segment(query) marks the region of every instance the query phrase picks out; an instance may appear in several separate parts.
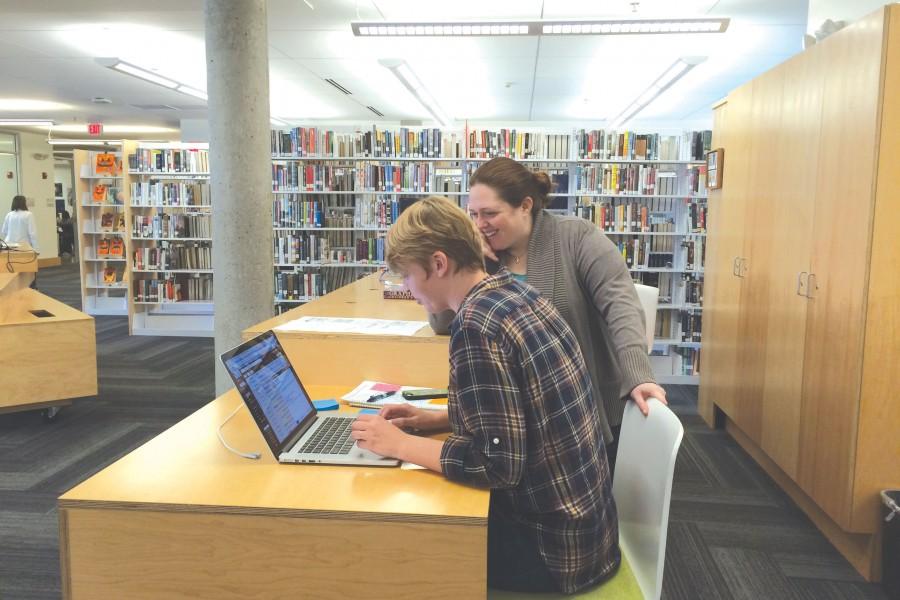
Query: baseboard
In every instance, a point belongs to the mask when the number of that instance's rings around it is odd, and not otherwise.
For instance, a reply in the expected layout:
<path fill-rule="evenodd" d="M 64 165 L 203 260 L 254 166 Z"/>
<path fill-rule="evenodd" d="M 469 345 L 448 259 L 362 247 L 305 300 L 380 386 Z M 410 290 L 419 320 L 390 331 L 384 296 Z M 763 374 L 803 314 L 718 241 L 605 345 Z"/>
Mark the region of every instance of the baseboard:
<path fill-rule="evenodd" d="M 732 437 L 762 468 L 801 509 L 813 523 L 860 574 L 868 581 L 881 581 L 881 535 L 850 533 L 845 531 L 826 514 L 763 450 L 730 419 L 725 416 L 725 429 Z"/>
<path fill-rule="evenodd" d="M 60 257 L 54 257 L 50 258 L 38 258 L 38 268 L 44 268 L 58 266 L 62 264 Z"/>

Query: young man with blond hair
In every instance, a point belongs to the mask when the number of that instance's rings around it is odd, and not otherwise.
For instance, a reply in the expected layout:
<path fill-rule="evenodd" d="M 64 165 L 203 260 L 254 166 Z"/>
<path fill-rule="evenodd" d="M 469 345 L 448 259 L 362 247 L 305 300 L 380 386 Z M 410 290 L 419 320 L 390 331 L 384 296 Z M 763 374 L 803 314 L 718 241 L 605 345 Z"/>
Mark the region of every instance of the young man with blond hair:
<path fill-rule="evenodd" d="M 407 208 L 387 235 L 387 262 L 391 269 L 401 274 L 408 289 L 430 314 L 452 309 L 458 313 L 451 324 L 449 401 L 447 413 L 400 405 L 385 407 L 379 415 L 362 415 L 354 424 L 354 435 L 361 447 L 425 466 L 453 480 L 492 488 L 488 532 L 488 583 L 491 587 L 516 591 L 549 591 L 576 592 L 606 579 L 616 571 L 620 562 L 616 513 L 599 418 L 591 397 L 591 383 L 575 336 L 556 309 L 533 288 L 516 281 L 505 268 L 491 277 L 485 273 L 480 235 L 467 215 L 447 198 L 429 197 Z M 444 442 L 408 434 L 402 427 L 423 431 L 451 429 Z"/>

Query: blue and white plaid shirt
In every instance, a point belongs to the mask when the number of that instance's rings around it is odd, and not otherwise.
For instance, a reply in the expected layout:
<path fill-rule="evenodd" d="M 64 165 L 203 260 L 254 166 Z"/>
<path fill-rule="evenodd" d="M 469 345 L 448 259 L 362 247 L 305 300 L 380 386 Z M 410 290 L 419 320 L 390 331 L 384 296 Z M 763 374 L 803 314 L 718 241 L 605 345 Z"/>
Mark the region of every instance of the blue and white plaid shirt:
<path fill-rule="evenodd" d="M 575 335 L 552 304 L 531 287 L 516 281 L 506 269 L 479 282 L 468 294 L 451 325 L 450 358 L 449 417 L 452 433 L 443 445 L 441 456 L 442 471 L 450 479 L 492 488 L 493 500 L 507 516 L 535 531 L 543 560 L 564 593 L 579 591 L 606 577 L 620 563 L 616 510 L 611 491 L 611 481 L 599 419 L 591 394 L 591 383 Z"/>

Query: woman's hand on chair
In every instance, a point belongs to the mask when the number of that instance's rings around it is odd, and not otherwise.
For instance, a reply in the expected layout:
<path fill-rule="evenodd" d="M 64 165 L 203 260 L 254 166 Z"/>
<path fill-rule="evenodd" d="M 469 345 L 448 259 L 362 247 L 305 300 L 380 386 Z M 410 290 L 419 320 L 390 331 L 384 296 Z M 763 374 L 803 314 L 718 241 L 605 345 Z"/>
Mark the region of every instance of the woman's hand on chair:
<path fill-rule="evenodd" d="M 649 413 L 649 407 L 648 402 L 651 398 L 655 398 L 664 404 L 668 404 L 666 398 L 666 393 L 664 389 L 655 383 L 649 382 L 638 384 L 630 393 L 630 397 L 637 405 L 642 414 L 646 417 Z"/>

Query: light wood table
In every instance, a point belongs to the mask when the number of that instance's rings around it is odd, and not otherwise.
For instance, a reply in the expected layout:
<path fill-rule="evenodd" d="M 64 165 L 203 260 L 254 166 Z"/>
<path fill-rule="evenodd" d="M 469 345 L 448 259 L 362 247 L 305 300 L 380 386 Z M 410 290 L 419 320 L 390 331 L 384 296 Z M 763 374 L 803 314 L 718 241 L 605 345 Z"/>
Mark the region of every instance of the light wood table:
<path fill-rule="evenodd" d="M 204 598 L 227 599 L 264 598 L 484 598 L 486 593 L 486 550 L 489 491 L 458 485 L 433 472 L 392 468 L 277 464 L 247 410 L 241 410 L 222 430 L 231 445 L 246 451 L 257 450 L 264 456 L 258 461 L 244 459 L 226 450 L 216 438 L 216 429 L 242 400 L 233 389 L 151 441 L 63 495 L 59 501 L 63 596 L 74 599 L 117 598 Z M 350 389 L 346 387 L 307 386 L 313 398 L 336 397 Z"/>
<path fill-rule="evenodd" d="M 38 270 L 38 253 L 33 250 L 30 245 L 21 242 L 15 250 L 0 250 L 0 271 L 4 272 L 25 273 L 36 273 Z"/>
<path fill-rule="evenodd" d="M 94 321 L 90 316 L 29 288 L 33 276 L 32 272 L 0 273 L 0 346 L 4 349 L 0 367 L 0 412 L 50 408 L 69 403 L 74 398 L 97 395 L 97 381 L 96 345 Z M 39 317 L 33 311 L 47 311 L 51 316 Z M 55 415 L 55 409 L 47 414 Z"/>
<path fill-rule="evenodd" d="M 366 379 L 406 385 L 447 387 L 449 380 L 449 363 L 448 358 L 449 336 L 436 334 L 427 325 L 414 336 L 359 335 L 306 332 L 275 332 L 285 352 L 304 383 L 353 386 Z M 317 300 L 246 329 L 241 336 L 246 340 L 281 325 L 304 316 L 324 316 L 427 321 L 427 315 L 423 307 L 413 300 L 383 299 L 383 286 L 376 273 L 341 288 Z"/>

